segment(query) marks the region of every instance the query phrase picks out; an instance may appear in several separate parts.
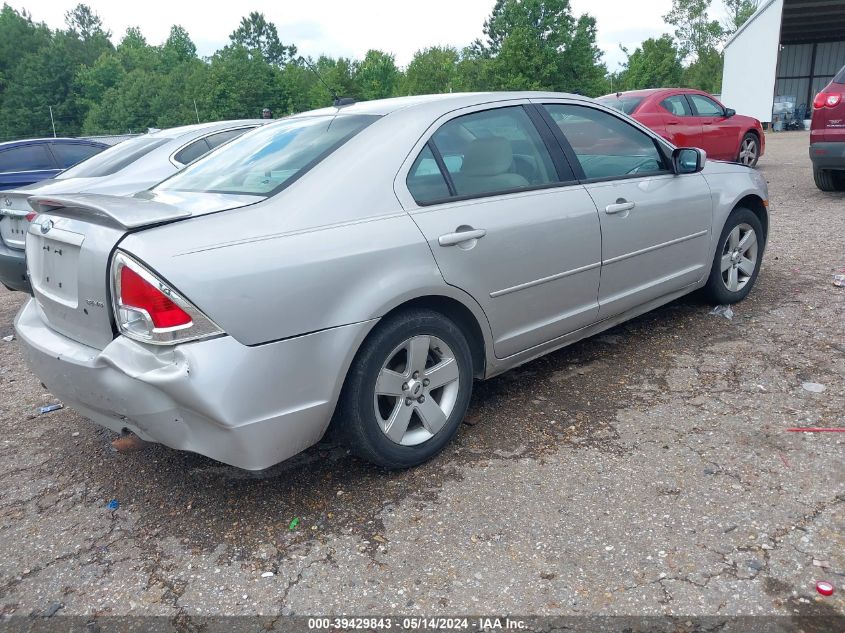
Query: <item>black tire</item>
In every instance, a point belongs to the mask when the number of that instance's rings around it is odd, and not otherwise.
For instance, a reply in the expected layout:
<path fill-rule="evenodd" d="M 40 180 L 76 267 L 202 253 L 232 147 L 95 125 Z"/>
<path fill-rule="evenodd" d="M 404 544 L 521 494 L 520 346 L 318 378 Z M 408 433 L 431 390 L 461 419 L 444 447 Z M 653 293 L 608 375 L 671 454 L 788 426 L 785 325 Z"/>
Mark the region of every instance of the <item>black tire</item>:
<path fill-rule="evenodd" d="M 405 469 L 421 464 L 431 459 L 445 447 L 456 433 L 468 408 L 473 384 L 473 361 L 468 341 L 462 330 L 452 321 L 438 312 L 427 309 L 413 309 L 396 314 L 381 322 L 367 338 L 358 353 L 347 376 L 339 402 L 335 425 L 339 439 L 361 458 L 388 469 Z M 450 348 L 458 367 L 458 386 L 455 401 L 443 427 L 427 440 L 415 445 L 402 445 L 391 440 L 382 429 L 374 408 L 376 382 L 384 364 L 395 349 L 405 341 L 415 336 L 430 336 L 438 338 Z"/>
<path fill-rule="evenodd" d="M 845 172 L 839 173 L 833 170 L 820 169 L 814 166 L 813 169 L 813 175 L 817 188 L 825 192 L 833 192 L 845 190 Z"/>
<path fill-rule="evenodd" d="M 741 142 L 737 155 L 737 162 L 752 168 L 756 167 L 759 160 L 760 152 L 760 140 L 757 135 L 751 132 L 747 132 L 744 136 Z M 742 158 L 743 147 L 749 142 L 753 142 L 754 146 L 754 154 L 753 158 L 750 162 L 745 163 Z"/>
<path fill-rule="evenodd" d="M 713 303 L 720 305 L 736 303 L 743 300 L 748 294 L 756 281 L 764 253 L 765 241 L 765 235 L 759 218 L 749 208 L 737 207 L 731 213 L 726 221 L 720 236 L 714 256 L 708 281 L 703 290 L 705 297 Z M 730 249 L 726 248 L 730 235 L 737 226 L 750 226 L 755 235 L 757 247 L 755 266 L 753 272 L 741 288 L 735 291 L 730 290 L 724 279 L 722 269 L 722 258 Z"/>

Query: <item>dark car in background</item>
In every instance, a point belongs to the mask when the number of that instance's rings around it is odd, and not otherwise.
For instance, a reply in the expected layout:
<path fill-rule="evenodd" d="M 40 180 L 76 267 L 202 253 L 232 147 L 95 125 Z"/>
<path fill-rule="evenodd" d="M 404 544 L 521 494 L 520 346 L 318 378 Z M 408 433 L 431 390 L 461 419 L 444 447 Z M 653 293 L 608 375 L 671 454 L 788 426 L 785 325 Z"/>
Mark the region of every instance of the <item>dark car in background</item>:
<path fill-rule="evenodd" d="M 814 98 L 810 140 L 810 158 L 813 164 L 814 181 L 821 191 L 845 191 L 845 67 L 843 67 L 830 83 Z"/>
<path fill-rule="evenodd" d="M 55 176 L 60 172 L 108 148 L 107 144 L 92 140 L 64 138 L 47 138 L 12 141 L 0 144 L 0 189 L 10 189 L 28 185 Z"/>
<path fill-rule="evenodd" d="M 743 164 L 750 167 L 755 167 L 765 148 L 765 136 L 760 121 L 754 118 L 737 114 L 734 110 L 726 107 L 710 94 L 699 90 L 675 88 L 663 88 L 615 93 L 601 97 L 597 101 L 622 111 L 667 139 L 677 147 L 695 147 L 705 150 L 709 158 Z"/>

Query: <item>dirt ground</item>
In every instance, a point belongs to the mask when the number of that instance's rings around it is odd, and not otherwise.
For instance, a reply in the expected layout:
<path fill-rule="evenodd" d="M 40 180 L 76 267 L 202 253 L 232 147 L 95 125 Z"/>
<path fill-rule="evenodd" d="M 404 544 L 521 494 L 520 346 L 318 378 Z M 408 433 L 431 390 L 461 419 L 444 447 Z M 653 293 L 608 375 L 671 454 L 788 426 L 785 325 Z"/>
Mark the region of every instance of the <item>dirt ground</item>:
<path fill-rule="evenodd" d="M 434 462 L 408 472 L 386 473 L 348 456 L 342 448 L 324 444 L 268 471 L 254 474 L 154 445 L 127 455 L 110 450 L 112 436 L 67 408 L 39 416 L 38 407 L 55 402 L 24 363 L 17 341 L 0 343 L 0 615 L 159 615 L 184 622 L 206 614 L 448 614 L 491 613 L 570 615 L 610 614 L 695 616 L 845 614 L 845 433 L 789 433 L 789 426 L 845 426 L 845 289 L 833 287 L 832 276 L 845 267 L 845 194 L 823 194 L 813 186 L 805 133 L 771 134 L 760 167 L 770 185 L 771 235 L 758 285 L 729 321 L 690 297 L 476 387 L 470 414 L 454 443 Z M 0 289 L 0 336 L 11 335 L 13 318 L 26 296 Z M 814 585 L 827 579 L 838 588 L 832 597 L 820 597 Z M 821 394 L 806 390 L 804 382 L 824 385 Z"/>

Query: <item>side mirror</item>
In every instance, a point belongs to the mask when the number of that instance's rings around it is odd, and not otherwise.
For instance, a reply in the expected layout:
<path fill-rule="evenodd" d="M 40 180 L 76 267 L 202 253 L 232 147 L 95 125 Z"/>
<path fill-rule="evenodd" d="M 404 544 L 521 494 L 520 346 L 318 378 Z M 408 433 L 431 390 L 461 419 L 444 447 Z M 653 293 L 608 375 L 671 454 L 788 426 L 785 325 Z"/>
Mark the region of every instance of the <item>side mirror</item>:
<path fill-rule="evenodd" d="M 678 148 L 673 151 L 672 158 L 674 170 L 676 174 L 692 174 L 702 171 L 706 163 L 706 152 L 696 148 Z"/>
<path fill-rule="evenodd" d="M 725 116 L 726 118 L 730 118 L 736 115 L 736 111 L 735 110 L 730 108 L 726 108 L 725 112 Z"/>

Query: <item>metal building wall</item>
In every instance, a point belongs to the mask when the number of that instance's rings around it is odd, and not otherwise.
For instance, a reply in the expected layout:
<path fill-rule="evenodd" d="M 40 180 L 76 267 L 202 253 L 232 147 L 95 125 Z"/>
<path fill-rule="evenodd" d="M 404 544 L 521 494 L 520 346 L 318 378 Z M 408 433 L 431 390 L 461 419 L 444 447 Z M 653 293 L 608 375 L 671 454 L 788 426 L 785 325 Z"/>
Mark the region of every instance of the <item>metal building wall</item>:
<path fill-rule="evenodd" d="M 809 111 L 814 97 L 833 77 L 845 63 L 845 41 L 787 45 L 782 46 L 779 54 L 775 98 L 795 97 L 795 106 L 805 105 L 805 111 Z"/>

